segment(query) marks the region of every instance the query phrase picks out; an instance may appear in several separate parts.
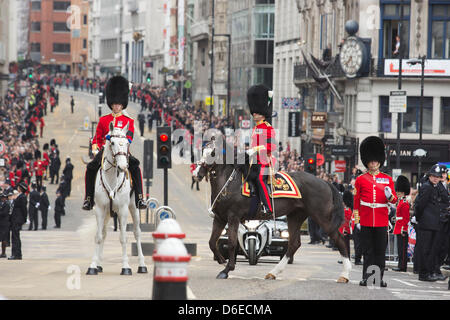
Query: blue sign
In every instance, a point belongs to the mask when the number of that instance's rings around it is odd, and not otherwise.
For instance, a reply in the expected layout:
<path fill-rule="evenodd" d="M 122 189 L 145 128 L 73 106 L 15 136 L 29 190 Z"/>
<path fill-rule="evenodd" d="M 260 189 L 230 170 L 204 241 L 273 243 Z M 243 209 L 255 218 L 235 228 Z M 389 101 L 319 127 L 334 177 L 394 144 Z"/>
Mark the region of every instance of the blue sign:
<path fill-rule="evenodd" d="M 152 209 L 156 208 L 156 203 L 154 202 L 150 202 L 149 207 Z"/>
<path fill-rule="evenodd" d="M 162 211 L 160 214 L 160 220 L 168 219 L 170 216 L 168 212 L 166 211 Z"/>

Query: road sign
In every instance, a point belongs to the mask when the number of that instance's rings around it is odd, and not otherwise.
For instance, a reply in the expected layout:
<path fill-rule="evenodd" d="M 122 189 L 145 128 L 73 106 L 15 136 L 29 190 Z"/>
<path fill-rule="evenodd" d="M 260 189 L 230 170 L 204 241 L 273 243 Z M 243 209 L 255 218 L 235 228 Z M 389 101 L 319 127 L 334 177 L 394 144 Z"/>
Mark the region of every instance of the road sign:
<path fill-rule="evenodd" d="M 406 113 L 407 105 L 407 98 L 406 91 L 392 91 L 390 92 L 389 103 L 389 112 L 392 113 Z"/>
<path fill-rule="evenodd" d="M 300 121 L 301 113 L 299 112 L 289 112 L 288 132 L 288 137 L 299 137 L 300 135 Z"/>

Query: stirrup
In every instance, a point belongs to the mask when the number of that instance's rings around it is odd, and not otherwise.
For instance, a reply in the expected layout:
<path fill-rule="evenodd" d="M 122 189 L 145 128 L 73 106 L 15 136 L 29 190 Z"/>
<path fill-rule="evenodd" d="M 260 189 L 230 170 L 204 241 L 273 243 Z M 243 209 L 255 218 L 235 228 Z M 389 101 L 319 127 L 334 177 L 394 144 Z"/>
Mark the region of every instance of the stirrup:
<path fill-rule="evenodd" d="M 89 196 L 84 202 L 82 208 L 84 210 L 88 211 L 92 210 L 93 206 L 92 202 L 90 201 Z"/>
<path fill-rule="evenodd" d="M 148 207 L 147 202 L 143 201 L 145 200 L 140 199 L 137 204 L 136 207 L 139 209 L 147 209 Z"/>

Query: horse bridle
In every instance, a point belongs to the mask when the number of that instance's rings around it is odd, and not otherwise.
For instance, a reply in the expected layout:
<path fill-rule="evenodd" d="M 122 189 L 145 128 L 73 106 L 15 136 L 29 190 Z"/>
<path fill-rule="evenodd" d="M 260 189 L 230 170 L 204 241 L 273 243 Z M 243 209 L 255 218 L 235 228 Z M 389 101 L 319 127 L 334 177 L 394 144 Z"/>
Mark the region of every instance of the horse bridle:
<path fill-rule="evenodd" d="M 116 153 L 113 153 L 112 146 L 112 142 L 110 142 L 110 149 L 115 163 L 116 161 L 116 157 L 119 156 L 126 156 L 127 158 L 127 163 L 129 158 L 130 153 L 129 150 L 129 145 L 127 152 L 120 151 Z M 126 139 L 128 138 L 124 135 L 111 135 L 110 138 L 117 138 L 122 139 Z M 110 163 L 112 166 L 116 166 L 116 164 Z M 107 161 L 109 162 L 108 159 Z"/>

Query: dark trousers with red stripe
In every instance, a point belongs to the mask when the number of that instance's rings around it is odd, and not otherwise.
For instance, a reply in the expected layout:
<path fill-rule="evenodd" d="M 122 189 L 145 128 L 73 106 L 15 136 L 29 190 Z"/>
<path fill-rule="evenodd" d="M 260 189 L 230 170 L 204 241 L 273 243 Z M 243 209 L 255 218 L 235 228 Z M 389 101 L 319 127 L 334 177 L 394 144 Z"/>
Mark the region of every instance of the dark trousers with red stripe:
<path fill-rule="evenodd" d="M 406 235 L 405 235 L 400 234 L 396 235 L 397 239 L 398 262 L 398 268 L 403 271 L 407 271 L 407 255 L 408 239 L 408 235 L 406 232 Z"/>
<path fill-rule="evenodd" d="M 85 176 L 85 200 L 88 196 L 93 202 L 93 198 L 95 189 L 95 181 L 96 175 L 101 165 L 102 158 L 103 152 L 103 148 L 87 166 Z M 140 161 L 131 155 L 129 157 L 129 169 L 133 182 L 133 188 L 135 195 L 135 199 L 136 205 L 139 200 L 143 198 L 143 188 L 141 171 L 139 167 Z"/>
<path fill-rule="evenodd" d="M 255 184 L 258 190 L 259 199 L 271 213 L 273 210 L 271 200 L 269 194 L 269 188 L 267 184 L 268 175 L 266 173 L 270 172 L 269 171 L 269 165 L 257 164 L 259 168 L 259 173 L 255 180 Z"/>

